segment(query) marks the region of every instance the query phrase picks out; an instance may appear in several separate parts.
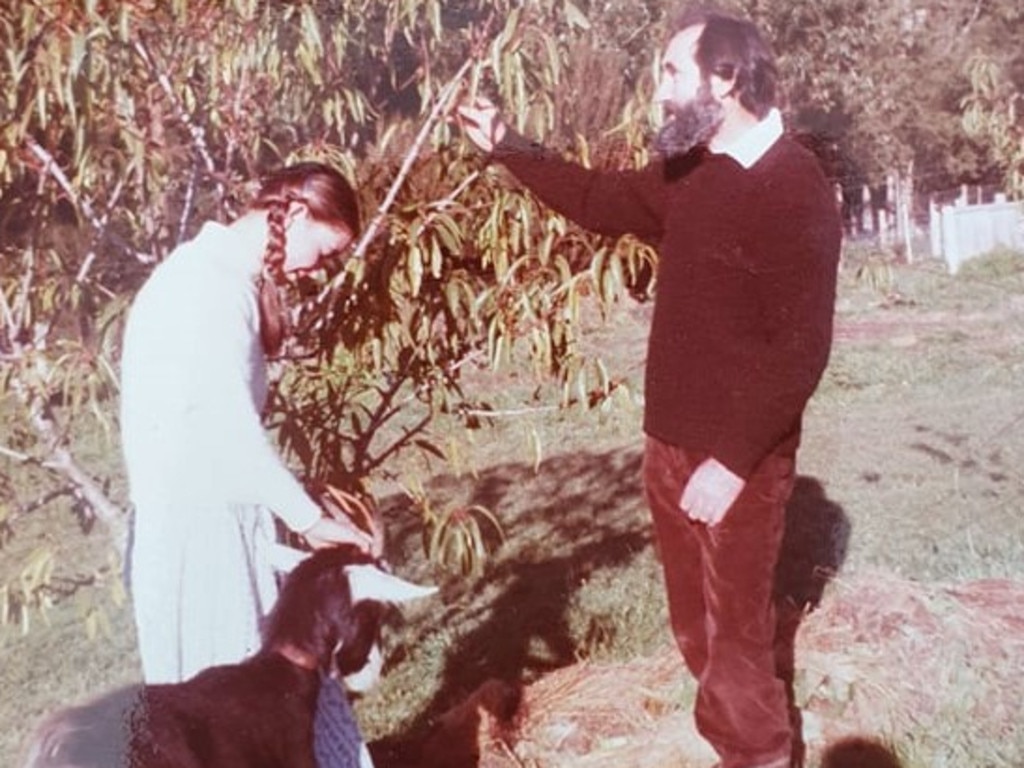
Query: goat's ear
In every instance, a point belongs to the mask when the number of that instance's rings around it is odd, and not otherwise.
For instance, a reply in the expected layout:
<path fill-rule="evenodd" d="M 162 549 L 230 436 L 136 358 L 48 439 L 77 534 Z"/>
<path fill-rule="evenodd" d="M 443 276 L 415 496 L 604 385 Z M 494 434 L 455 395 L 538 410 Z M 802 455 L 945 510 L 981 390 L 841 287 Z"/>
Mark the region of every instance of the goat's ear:
<path fill-rule="evenodd" d="M 350 590 L 353 604 L 363 601 L 371 600 L 384 603 L 398 603 L 432 595 L 438 590 L 435 586 L 419 586 L 388 573 L 373 565 L 351 565 L 344 569 L 349 581 Z"/>

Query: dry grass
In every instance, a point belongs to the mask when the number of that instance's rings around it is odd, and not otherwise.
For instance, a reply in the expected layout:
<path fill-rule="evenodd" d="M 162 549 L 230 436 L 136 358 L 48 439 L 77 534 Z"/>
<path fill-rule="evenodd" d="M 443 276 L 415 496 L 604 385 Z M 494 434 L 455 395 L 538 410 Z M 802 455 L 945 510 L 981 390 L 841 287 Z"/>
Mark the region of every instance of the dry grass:
<path fill-rule="evenodd" d="M 799 678 L 796 692 L 803 709 L 810 757 L 817 762 L 829 745 L 873 735 L 889 735 L 894 742 L 928 738 L 933 742 L 925 765 L 938 766 L 941 756 L 967 752 L 976 758 L 970 765 L 1017 765 L 1024 754 L 1019 731 L 1019 685 L 1024 676 L 1024 584 L 994 579 L 958 585 L 925 585 L 878 571 L 834 581 L 819 607 L 807 616 L 798 640 Z M 555 672 L 520 690 L 492 680 L 442 717 L 425 750 L 437 764 L 459 765 L 457 757 L 479 750 L 481 766 L 519 765 L 560 767 L 704 765 L 714 755 L 693 731 L 688 712 L 692 689 L 674 648 L 668 647 L 648 657 L 620 663 L 581 663 Z M 953 714 L 959 719 L 954 731 L 947 726 Z"/>
<path fill-rule="evenodd" d="M 1024 734 L 1019 730 L 1020 680 L 1024 679 L 1024 581 L 985 580 L 953 585 L 922 584 L 884 572 L 867 572 L 835 582 L 828 600 L 808 618 L 799 637 L 797 652 L 801 673 L 798 695 L 806 710 L 818 716 L 827 740 L 860 733 L 887 734 L 898 740 L 908 737 L 929 740 L 932 755 L 949 754 L 970 745 L 976 755 L 988 745 L 1000 745 L 1016 760 L 1024 756 Z M 954 731 L 948 727 L 951 717 L 958 723 Z"/>

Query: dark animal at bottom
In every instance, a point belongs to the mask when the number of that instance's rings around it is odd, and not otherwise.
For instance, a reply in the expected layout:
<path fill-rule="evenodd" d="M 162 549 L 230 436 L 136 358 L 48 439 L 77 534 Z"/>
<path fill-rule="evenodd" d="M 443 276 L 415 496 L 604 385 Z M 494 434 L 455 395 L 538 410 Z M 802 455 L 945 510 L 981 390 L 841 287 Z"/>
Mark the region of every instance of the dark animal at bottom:
<path fill-rule="evenodd" d="M 22 765 L 27 768 L 315 768 L 313 724 L 322 675 L 340 675 L 364 688 L 380 673 L 379 629 L 387 605 L 429 595 L 436 590 L 410 584 L 380 569 L 372 558 L 349 546 L 315 552 L 290 573 L 265 628 L 261 650 L 241 663 L 211 668 L 180 684 L 136 685 L 116 690 L 84 705 L 62 709 L 44 719 L 29 742 Z"/>

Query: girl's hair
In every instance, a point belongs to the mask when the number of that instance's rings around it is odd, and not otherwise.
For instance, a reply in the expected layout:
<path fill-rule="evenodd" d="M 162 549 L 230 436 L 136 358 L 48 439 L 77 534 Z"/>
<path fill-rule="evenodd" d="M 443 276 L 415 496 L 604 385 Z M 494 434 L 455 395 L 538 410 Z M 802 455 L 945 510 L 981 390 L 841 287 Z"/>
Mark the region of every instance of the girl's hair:
<path fill-rule="evenodd" d="M 734 80 L 734 88 L 741 105 L 761 120 L 777 103 L 778 73 L 772 52 L 757 28 L 752 22 L 734 17 L 705 7 L 688 8 L 678 15 L 669 30 L 672 36 L 690 27 L 701 25 L 705 26 L 698 41 L 695 58 L 703 77 L 707 80 L 713 74 L 725 80 Z"/>
<path fill-rule="evenodd" d="M 315 162 L 302 162 L 282 168 L 264 177 L 250 209 L 267 211 L 269 234 L 264 261 L 264 273 L 278 281 L 282 278 L 285 253 L 285 217 L 290 203 L 304 203 L 312 216 L 316 220 L 348 229 L 354 240 L 360 235 L 360 220 L 357 196 L 353 188 L 339 172 L 329 166 Z"/>
<path fill-rule="evenodd" d="M 358 201 L 355 190 L 339 172 L 325 164 L 314 162 L 302 162 L 281 168 L 262 178 L 258 192 L 248 208 L 267 211 L 268 238 L 263 260 L 259 289 L 261 320 L 260 330 L 264 351 L 271 356 L 279 351 L 284 335 L 285 322 L 277 289 L 285 280 L 284 270 L 286 234 L 285 221 L 289 205 L 293 203 L 305 203 L 312 218 L 325 223 L 346 228 L 355 240 L 360 235 L 360 219 Z"/>

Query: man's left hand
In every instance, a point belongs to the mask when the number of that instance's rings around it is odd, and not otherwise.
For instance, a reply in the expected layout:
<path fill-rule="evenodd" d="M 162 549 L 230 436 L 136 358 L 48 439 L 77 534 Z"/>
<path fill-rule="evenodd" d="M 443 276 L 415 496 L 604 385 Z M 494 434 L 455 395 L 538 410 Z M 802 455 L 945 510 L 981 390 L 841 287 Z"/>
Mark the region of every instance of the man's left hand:
<path fill-rule="evenodd" d="M 737 475 L 713 458 L 708 458 L 700 464 L 692 474 L 683 491 L 679 504 L 681 510 L 696 522 L 702 522 L 710 526 L 716 525 L 722 520 L 745 486 L 745 480 Z"/>

